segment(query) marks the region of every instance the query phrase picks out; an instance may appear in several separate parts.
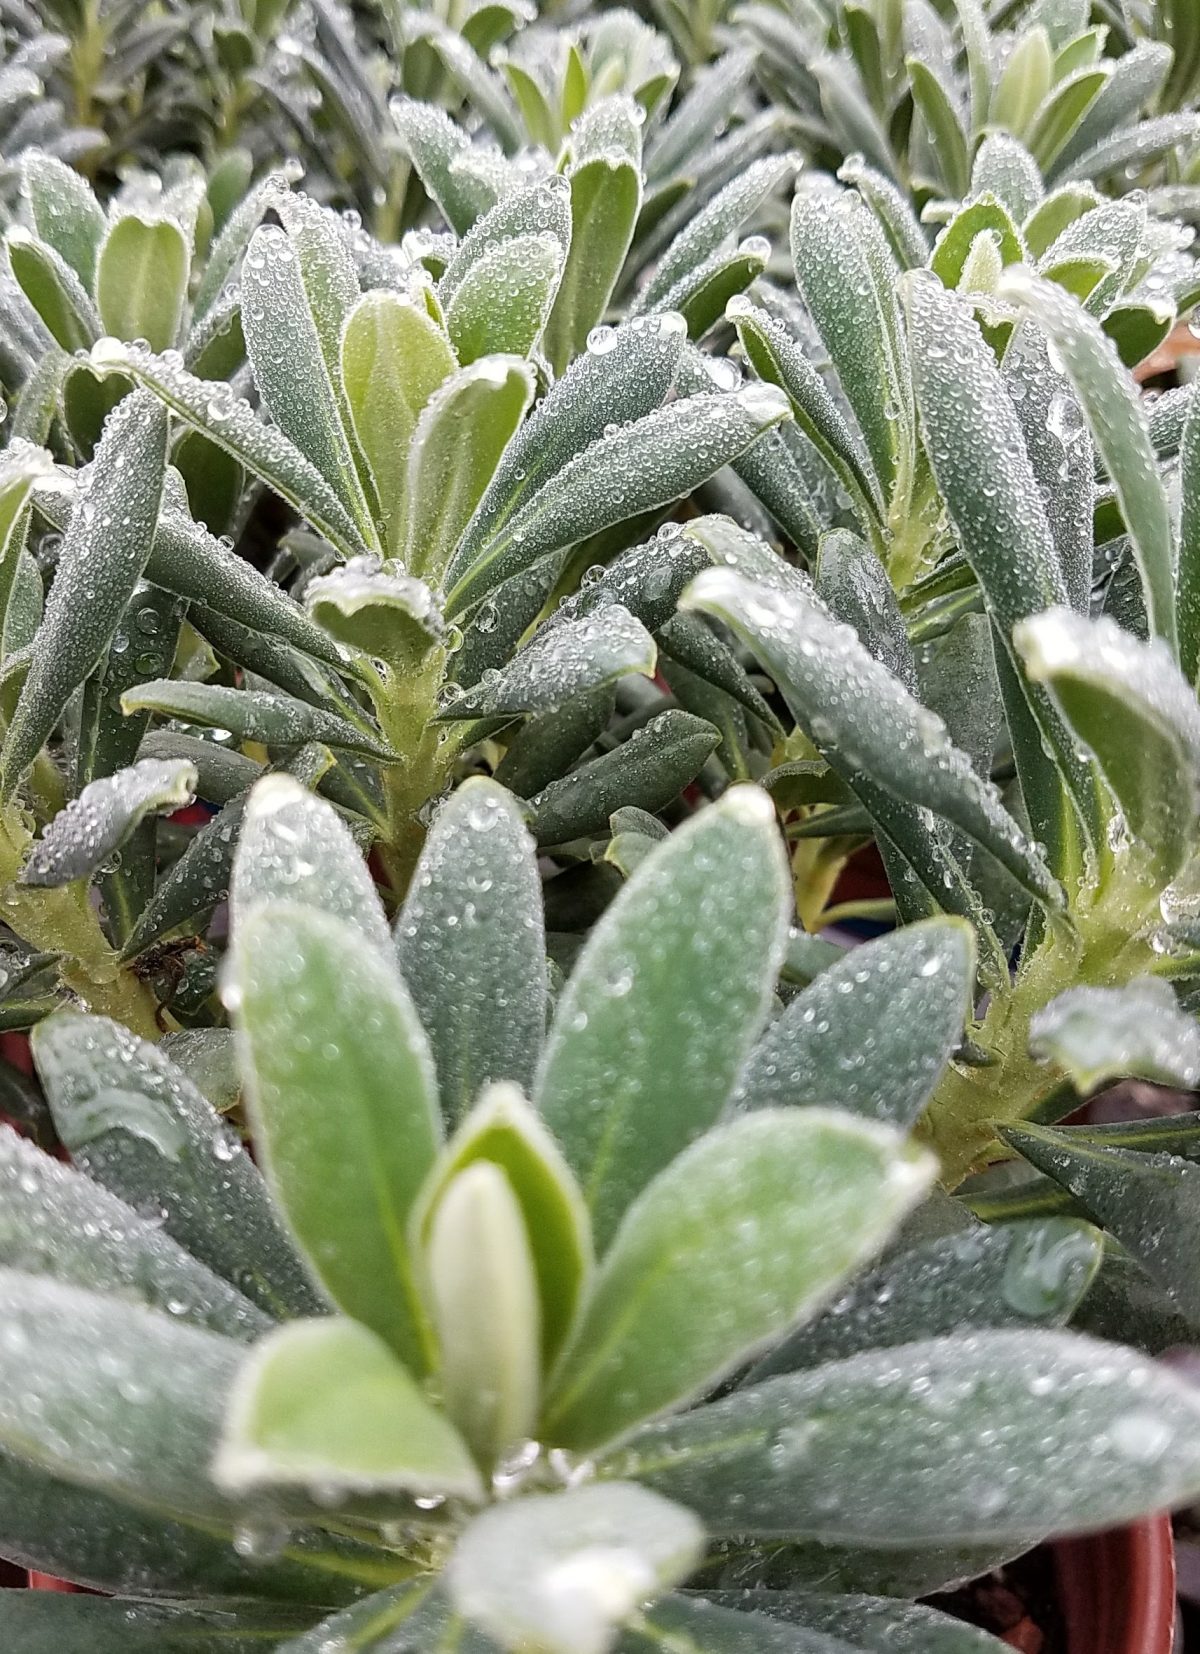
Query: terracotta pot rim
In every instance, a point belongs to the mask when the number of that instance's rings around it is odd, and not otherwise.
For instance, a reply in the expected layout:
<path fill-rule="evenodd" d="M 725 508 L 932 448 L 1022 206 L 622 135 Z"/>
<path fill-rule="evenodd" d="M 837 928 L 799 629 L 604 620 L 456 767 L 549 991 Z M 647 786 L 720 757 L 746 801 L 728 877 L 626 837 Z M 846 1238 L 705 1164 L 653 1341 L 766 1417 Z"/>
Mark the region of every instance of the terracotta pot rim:
<path fill-rule="evenodd" d="M 1053 1547 L 1058 1594 L 1066 1625 L 1070 1654 L 1173 1654 L 1177 1611 L 1174 1537 L 1169 1513 L 1098 1534 L 1060 1541 Z"/>

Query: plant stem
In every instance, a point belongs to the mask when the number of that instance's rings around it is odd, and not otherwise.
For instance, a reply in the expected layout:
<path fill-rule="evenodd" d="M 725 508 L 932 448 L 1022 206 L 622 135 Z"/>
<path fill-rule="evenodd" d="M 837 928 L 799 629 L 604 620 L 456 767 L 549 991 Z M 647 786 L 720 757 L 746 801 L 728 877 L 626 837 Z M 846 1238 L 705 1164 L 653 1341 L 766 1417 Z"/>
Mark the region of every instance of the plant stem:
<path fill-rule="evenodd" d="M 33 836 L 18 807 L 10 805 L 0 811 L 0 912 L 12 930 L 36 950 L 61 954 L 60 975 L 64 983 L 94 1012 L 111 1017 L 152 1042 L 160 1037 L 153 995 L 130 969 L 123 967 L 106 938 L 83 881 L 52 889 L 22 887 L 15 881 Z"/>

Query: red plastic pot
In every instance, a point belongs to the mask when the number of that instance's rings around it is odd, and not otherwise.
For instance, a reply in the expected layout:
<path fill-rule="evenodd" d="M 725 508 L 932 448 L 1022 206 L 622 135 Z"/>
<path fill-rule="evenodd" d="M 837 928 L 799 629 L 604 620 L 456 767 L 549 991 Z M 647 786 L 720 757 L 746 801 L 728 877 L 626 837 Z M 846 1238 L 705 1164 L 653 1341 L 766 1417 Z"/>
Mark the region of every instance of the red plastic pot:
<path fill-rule="evenodd" d="M 1060 1604 L 1067 1629 L 1069 1654 L 1171 1654 L 1175 1648 L 1176 1604 L 1175 1551 L 1170 1517 L 1163 1515 L 1126 1527 L 1082 1538 L 1060 1541 L 1053 1549 Z"/>

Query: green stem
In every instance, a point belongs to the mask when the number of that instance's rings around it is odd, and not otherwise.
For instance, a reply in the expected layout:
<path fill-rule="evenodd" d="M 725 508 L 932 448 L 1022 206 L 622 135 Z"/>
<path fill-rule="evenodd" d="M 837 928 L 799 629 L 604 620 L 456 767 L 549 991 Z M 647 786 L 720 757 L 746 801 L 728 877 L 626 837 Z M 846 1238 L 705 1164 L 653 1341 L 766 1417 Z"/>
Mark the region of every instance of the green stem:
<path fill-rule="evenodd" d="M 1009 991 L 994 995 L 982 1020 L 970 1037 L 996 1060 L 987 1067 L 950 1066 L 943 1075 L 918 1130 L 939 1154 L 944 1185 L 953 1189 L 972 1169 L 1004 1155 L 994 1135 L 994 1124 L 1037 1117 L 1063 1082 L 1056 1069 L 1032 1058 L 1029 1048 L 1032 1017 L 1060 993 L 1077 985 L 1117 987 L 1152 971 L 1159 959 L 1149 940 L 1156 916 L 1158 887 L 1137 868 L 1129 867 L 1111 868 L 1099 888 L 1079 893 L 1073 914 L 1075 930 L 1054 925 L 1023 965 Z"/>
<path fill-rule="evenodd" d="M 391 890 L 399 897 L 404 896 L 425 840 L 424 807 L 441 792 L 453 760 L 440 728 L 433 722 L 437 709 L 437 692 L 444 677 L 445 653 L 435 649 L 417 671 L 389 670 L 370 686 L 382 732 L 400 761 L 383 772 L 387 830 L 378 852 Z"/>
<path fill-rule="evenodd" d="M 16 879 L 33 837 L 18 807 L 10 805 L 0 811 L 0 912 L 11 929 L 35 950 L 62 954 L 59 970 L 62 981 L 93 1011 L 113 1018 L 145 1038 L 156 1041 L 162 1034 L 156 1019 L 156 1003 L 148 987 L 121 963 L 105 936 L 83 880 L 50 889 L 20 886 Z"/>

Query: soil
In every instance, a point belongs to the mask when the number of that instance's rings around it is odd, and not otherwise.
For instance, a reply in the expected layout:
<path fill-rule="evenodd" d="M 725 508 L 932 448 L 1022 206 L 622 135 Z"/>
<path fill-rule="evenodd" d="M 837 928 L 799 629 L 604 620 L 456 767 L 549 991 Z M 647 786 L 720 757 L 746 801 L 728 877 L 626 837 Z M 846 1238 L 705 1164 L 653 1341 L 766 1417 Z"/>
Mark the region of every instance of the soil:
<path fill-rule="evenodd" d="M 1065 1630 L 1057 1602 L 1053 1558 L 1048 1548 L 1039 1548 L 991 1573 L 956 1590 L 930 1599 L 933 1605 L 992 1634 L 1021 1654 L 1068 1654 Z"/>

